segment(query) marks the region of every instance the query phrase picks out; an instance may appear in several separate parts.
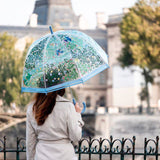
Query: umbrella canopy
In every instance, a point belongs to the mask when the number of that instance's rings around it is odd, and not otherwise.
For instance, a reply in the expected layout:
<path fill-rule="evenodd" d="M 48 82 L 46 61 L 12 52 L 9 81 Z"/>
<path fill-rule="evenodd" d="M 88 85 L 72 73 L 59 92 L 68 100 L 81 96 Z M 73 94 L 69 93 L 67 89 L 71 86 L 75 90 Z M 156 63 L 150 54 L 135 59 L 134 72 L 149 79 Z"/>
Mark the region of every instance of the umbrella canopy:
<path fill-rule="evenodd" d="M 109 67 L 108 62 L 108 56 L 104 51 L 92 38 L 81 32 L 74 30 L 66 30 L 64 31 L 58 31 L 47 35 L 34 42 L 30 47 L 27 54 L 23 71 L 22 88 L 21 87 L 22 92 L 31 92 L 46 93 L 54 91 L 71 86 L 82 83 L 105 69 Z"/>

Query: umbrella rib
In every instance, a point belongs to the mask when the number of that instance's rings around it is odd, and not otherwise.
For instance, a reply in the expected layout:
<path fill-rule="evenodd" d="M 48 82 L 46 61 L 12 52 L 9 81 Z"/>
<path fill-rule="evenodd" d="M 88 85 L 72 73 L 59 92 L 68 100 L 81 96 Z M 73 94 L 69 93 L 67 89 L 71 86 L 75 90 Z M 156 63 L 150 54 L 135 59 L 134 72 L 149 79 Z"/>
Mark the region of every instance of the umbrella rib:
<path fill-rule="evenodd" d="M 46 42 L 44 49 L 43 60 L 43 74 L 44 80 L 44 84 L 45 90 L 47 88 L 46 85 L 46 78 L 44 68 L 44 54 L 47 55 L 45 54 L 48 43 L 52 36 L 50 36 Z M 46 93 L 47 93 L 47 92 L 46 91 Z"/>
<path fill-rule="evenodd" d="M 81 79 L 83 84 L 84 82 L 82 78 L 81 74 L 77 65 L 74 60 L 74 58 L 73 58 L 71 53 L 70 53 L 68 49 L 61 40 L 58 36 L 59 35 L 53 34 L 56 36 L 54 37 L 58 37 L 57 38 L 60 42 L 62 45 L 63 47 L 64 45 L 64 47 L 68 52 L 68 54 L 69 52 L 71 56 L 76 67 L 78 71 L 79 76 Z"/>
<path fill-rule="evenodd" d="M 83 77 L 81 74 L 81 73 L 76 63 L 75 62 L 74 58 L 73 57 L 72 58 L 77 68 L 78 72 L 83 84 L 84 84 Z M 78 49 L 80 50 L 82 49 Z M 65 48 L 66 48 L 66 47 L 65 46 Z M 81 51 L 81 52 L 82 52 L 83 51 Z M 72 56 L 72 53 L 71 55 Z"/>
<path fill-rule="evenodd" d="M 84 82 L 82 78 L 84 76 L 82 76 L 80 71 L 76 63 L 75 62 L 74 58 L 72 57 L 72 53 L 71 55 L 72 59 L 73 59 L 74 63 L 75 64 L 78 71 L 78 73 L 80 78 L 81 78 L 83 84 Z M 63 46 L 68 50 L 65 45 Z M 62 41 L 62 43 L 63 43 L 63 42 Z M 81 50 L 81 49 L 80 48 L 80 50 Z"/>

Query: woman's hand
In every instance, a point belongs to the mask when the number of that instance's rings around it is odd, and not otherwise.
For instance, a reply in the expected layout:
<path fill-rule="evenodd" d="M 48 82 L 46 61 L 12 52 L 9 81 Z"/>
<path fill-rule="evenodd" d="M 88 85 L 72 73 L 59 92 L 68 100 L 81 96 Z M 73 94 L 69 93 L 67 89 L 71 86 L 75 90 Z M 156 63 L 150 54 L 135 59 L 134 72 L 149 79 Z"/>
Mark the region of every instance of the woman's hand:
<path fill-rule="evenodd" d="M 83 108 L 79 106 L 78 102 L 77 104 L 76 102 L 75 107 L 76 112 L 81 113 Z"/>

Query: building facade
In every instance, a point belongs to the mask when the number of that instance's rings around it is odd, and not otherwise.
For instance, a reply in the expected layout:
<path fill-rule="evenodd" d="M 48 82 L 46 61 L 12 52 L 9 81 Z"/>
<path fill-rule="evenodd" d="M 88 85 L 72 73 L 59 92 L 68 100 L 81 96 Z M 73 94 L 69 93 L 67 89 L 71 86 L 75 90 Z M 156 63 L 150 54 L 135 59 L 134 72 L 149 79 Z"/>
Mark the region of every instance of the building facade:
<path fill-rule="evenodd" d="M 122 20 L 123 16 L 126 12 L 126 10 L 124 10 L 124 14 L 111 15 L 109 18 L 108 22 L 106 25 L 107 29 L 107 33 L 108 49 L 110 69 L 108 70 L 107 89 L 107 96 L 108 106 L 115 107 L 136 107 L 140 105 L 141 105 L 141 100 L 140 102 L 139 94 L 141 90 L 144 85 L 144 80 L 141 74 L 141 69 L 136 66 L 132 66 L 128 68 L 123 69 L 120 65 L 117 59 L 121 52 L 123 47 L 123 45 L 121 41 L 120 31 L 120 27 L 119 26 Z M 160 74 L 158 75 L 159 71 L 155 71 L 155 83 L 149 86 L 150 98 L 150 102 L 152 107 L 156 107 L 160 105 L 159 103 L 160 97 Z M 147 105 L 144 101 L 143 105 L 145 106 Z"/>
<path fill-rule="evenodd" d="M 72 7 L 71 0 L 37 0 L 35 4 L 34 11 L 32 12 L 38 15 L 38 25 L 49 25 L 65 27 L 78 27 L 79 23 L 79 17 L 74 14 Z"/>

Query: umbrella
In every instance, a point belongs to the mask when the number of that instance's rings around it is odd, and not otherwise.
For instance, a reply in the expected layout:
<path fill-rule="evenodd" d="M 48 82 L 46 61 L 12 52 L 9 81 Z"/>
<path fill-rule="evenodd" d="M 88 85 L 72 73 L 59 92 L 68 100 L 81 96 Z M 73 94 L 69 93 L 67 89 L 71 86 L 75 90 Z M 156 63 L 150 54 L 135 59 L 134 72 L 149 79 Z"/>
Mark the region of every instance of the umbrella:
<path fill-rule="evenodd" d="M 22 92 L 31 92 L 46 93 L 54 91 L 75 85 L 83 83 L 100 72 L 109 67 L 108 62 L 108 56 L 100 46 L 90 37 L 83 33 L 79 31 L 73 30 L 58 31 L 53 33 L 51 29 L 51 33 L 39 39 L 32 44 L 29 49 L 26 58 L 23 73 L 22 86 L 21 88 Z"/>
<path fill-rule="evenodd" d="M 81 32 L 76 30 L 64 30 L 58 31 L 53 33 L 51 26 L 50 28 L 51 34 L 48 34 L 34 42 L 30 47 L 27 54 L 24 67 L 23 74 L 21 92 L 29 92 L 46 93 L 58 90 L 78 84 L 83 83 L 92 77 L 109 67 L 108 62 L 108 55 L 104 51 L 92 38 Z"/>

